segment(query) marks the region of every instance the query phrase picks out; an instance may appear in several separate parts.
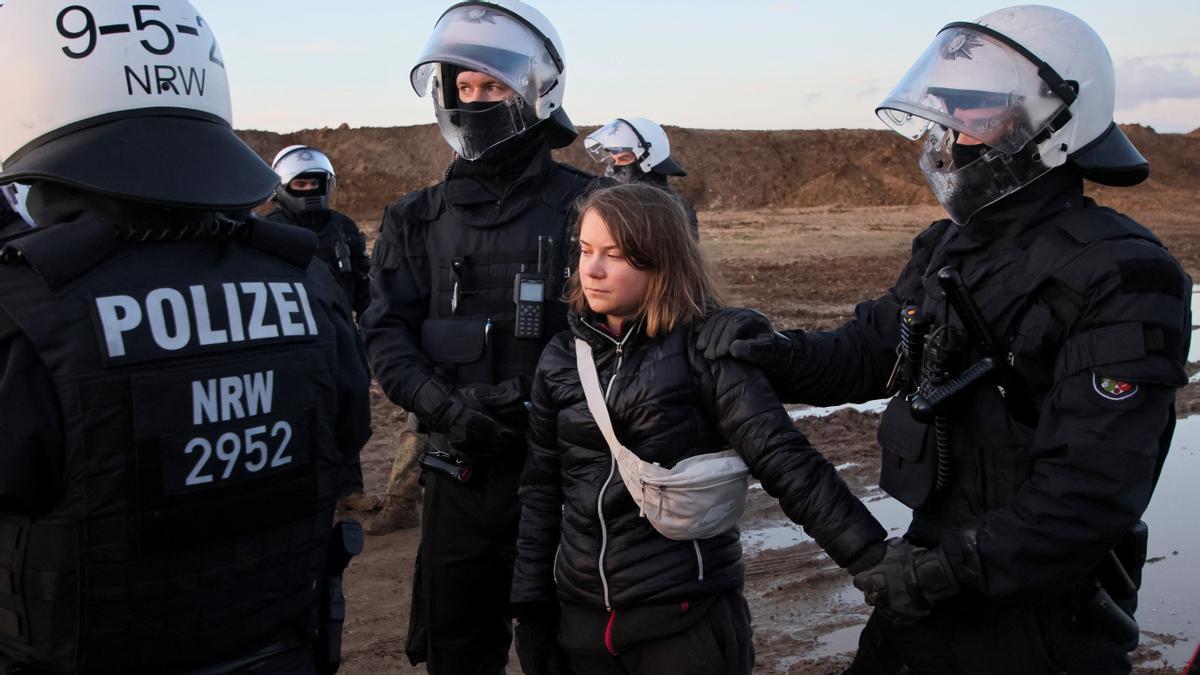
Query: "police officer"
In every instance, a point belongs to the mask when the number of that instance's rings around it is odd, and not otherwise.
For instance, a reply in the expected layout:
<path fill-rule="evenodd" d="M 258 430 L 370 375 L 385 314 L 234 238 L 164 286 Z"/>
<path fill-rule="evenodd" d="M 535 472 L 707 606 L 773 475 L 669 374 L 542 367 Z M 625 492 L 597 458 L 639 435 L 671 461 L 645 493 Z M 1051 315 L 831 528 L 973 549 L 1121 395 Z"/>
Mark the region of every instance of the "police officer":
<path fill-rule="evenodd" d="M 672 158 L 669 140 L 663 128 L 653 120 L 637 117 L 624 117 L 614 119 L 585 138 L 585 149 L 594 160 L 605 165 L 605 176 L 620 182 L 636 182 L 652 184 L 663 189 L 668 189 L 668 176 L 684 177 L 688 173 Z M 698 237 L 698 221 L 695 210 L 687 200 L 677 193 L 673 193 L 679 198 L 688 214 L 695 232 Z"/>
<path fill-rule="evenodd" d="M 369 263 L 366 253 L 365 238 L 353 220 L 330 207 L 330 201 L 336 182 L 336 173 L 328 157 L 322 151 L 303 145 L 291 145 L 279 151 L 271 163 L 281 183 L 275 189 L 272 199 L 277 206 L 265 218 L 297 226 L 313 231 L 318 237 L 317 257 L 328 266 L 344 292 L 349 303 L 356 315 L 361 315 L 369 301 Z"/>
<path fill-rule="evenodd" d="M 387 207 L 372 255 L 371 304 L 360 321 L 371 365 L 388 397 L 417 417 L 429 433 L 430 450 L 422 456 L 425 484 L 421 546 L 416 570 L 407 651 L 413 663 L 427 661 L 430 673 L 498 673 L 504 671 L 511 638 L 509 591 L 519 512 L 517 485 L 524 454 L 525 403 L 538 358 L 549 337 L 566 328 L 566 307 L 560 302 L 573 202 L 585 191 L 593 177 L 551 160 L 550 148 L 567 146 L 578 134 L 561 107 L 566 82 L 563 47 L 554 28 L 540 12 L 520 1 L 456 3 L 439 18 L 410 78 L 420 95 L 430 94 L 441 133 L 456 155 L 443 183 L 409 194 Z"/>
<path fill-rule="evenodd" d="M 1102 40 L 1079 18 L 1054 8 L 1026 6 L 995 11 L 974 22 L 949 23 L 878 109 L 881 119 L 911 139 L 925 138 L 919 166 L 948 215 L 916 237 L 912 258 L 889 293 L 858 305 L 854 319 L 836 331 L 771 333 L 762 318 L 744 310 L 728 312 L 705 327 L 702 339 L 711 357 L 727 353 L 759 363 L 772 374 L 781 393 L 795 401 L 828 404 L 893 396 L 878 429 L 883 453 L 880 486 L 914 510 L 908 532 L 884 546 L 879 563 L 854 578 L 876 609 L 862 633 L 852 673 L 1128 672 L 1139 632 L 1132 618 L 1145 550 L 1144 512 L 1173 435 L 1175 389 L 1185 383 L 1191 281 L 1149 229 L 1083 196 L 1083 178 L 1118 187 L 1136 185 L 1148 176 L 1148 164 L 1113 121 L 1113 66 Z"/>
<path fill-rule="evenodd" d="M 361 315 L 369 301 L 368 273 L 369 265 L 365 250 L 365 238 L 352 219 L 328 206 L 337 180 L 334 168 L 326 155 L 317 149 L 302 145 L 292 145 L 278 151 L 271 166 L 279 177 L 280 184 L 276 186 L 272 199 L 278 207 L 266 215 L 267 220 L 298 226 L 314 232 L 318 242 L 316 257 L 326 265 L 345 295 L 346 301 L 356 315 Z M 339 489 L 338 510 L 371 511 L 378 507 L 380 499 L 364 494 L 360 459 L 356 452 Z"/>
<path fill-rule="evenodd" d="M 158 673 L 333 672 L 341 611 L 329 549 L 341 566 L 360 540 L 343 527 L 330 537 L 338 473 L 369 436 L 368 376 L 348 305 L 322 263 L 313 260 L 315 237 L 299 229 L 248 219 L 249 209 L 271 195 L 277 176 L 232 131 L 226 69 L 209 23 L 185 0 L 137 5 L 95 0 L 16 0 L 0 5 L 0 59 L 15 66 L 0 71 L 0 91 L 23 91 L 0 110 L 0 181 L 29 183 L 28 209 L 40 227 L 0 248 L 0 566 L 0 672 Z"/>

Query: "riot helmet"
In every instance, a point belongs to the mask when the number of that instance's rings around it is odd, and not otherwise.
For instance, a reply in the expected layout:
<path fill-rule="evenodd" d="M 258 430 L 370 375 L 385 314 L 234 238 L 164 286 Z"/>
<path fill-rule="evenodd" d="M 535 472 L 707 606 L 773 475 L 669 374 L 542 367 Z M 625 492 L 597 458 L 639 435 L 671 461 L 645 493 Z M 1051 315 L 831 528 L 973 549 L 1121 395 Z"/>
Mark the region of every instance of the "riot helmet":
<path fill-rule="evenodd" d="M 226 67 L 211 27 L 187 0 L 164 0 L 152 5 L 132 5 L 104 0 L 10 0 L 0 4 L 0 63 L 20 65 L 0 69 L 0 91 L 22 92 L 6 99 L 0 109 L 0 183 L 51 181 L 118 198 L 165 206 L 213 210 L 246 209 L 266 201 L 276 184 L 274 172 L 233 132 Z"/>
<path fill-rule="evenodd" d="M 577 132 L 561 106 L 566 83 L 563 47 L 555 28 L 539 11 L 518 0 L 489 0 L 454 4 L 441 16 L 410 74 L 410 83 L 419 96 L 431 95 L 440 132 L 459 157 L 471 161 L 478 159 L 489 149 L 537 125 L 552 148 L 565 147 L 575 140 Z M 465 71 L 479 73 L 494 79 L 513 91 L 512 95 L 501 100 L 461 101 L 458 94 L 458 76 Z"/>
<path fill-rule="evenodd" d="M 584 141 L 585 149 L 593 160 L 606 164 L 606 175 L 621 180 L 634 180 L 647 173 L 655 173 L 666 176 L 686 176 L 686 172 L 670 157 L 670 144 L 664 129 L 654 121 L 638 117 L 625 117 L 614 119 L 588 136 Z"/>
<path fill-rule="evenodd" d="M 291 145 L 279 151 L 272 162 L 272 167 L 278 176 L 280 183 L 275 189 L 274 198 L 284 210 L 294 214 L 328 209 L 330 200 L 336 181 L 336 174 L 330 161 L 326 155 L 317 149 L 302 145 Z"/>
<path fill-rule="evenodd" d="M 1114 122 L 1115 88 L 1112 60 L 1102 40 L 1083 20 L 1058 9 L 1032 5 L 1007 8 L 988 14 L 974 22 L 948 23 L 876 110 L 880 119 L 897 132 L 913 140 L 925 138 L 919 165 L 937 198 L 955 223 L 966 224 L 976 212 L 1024 187 L 1052 169 L 1071 161 L 1085 178 L 1110 185 L 1127 186 L 1139 183 L 1148 176 L 1148 163 Z"/>
<path fill-rule="evenodd" d="M 29 191 L 29 186 L 18 183 L 0 184 L 0 205 L 4 205 L 23 220 L 29 227 L 37 227 L 29 212 L 26 203 Z"/>

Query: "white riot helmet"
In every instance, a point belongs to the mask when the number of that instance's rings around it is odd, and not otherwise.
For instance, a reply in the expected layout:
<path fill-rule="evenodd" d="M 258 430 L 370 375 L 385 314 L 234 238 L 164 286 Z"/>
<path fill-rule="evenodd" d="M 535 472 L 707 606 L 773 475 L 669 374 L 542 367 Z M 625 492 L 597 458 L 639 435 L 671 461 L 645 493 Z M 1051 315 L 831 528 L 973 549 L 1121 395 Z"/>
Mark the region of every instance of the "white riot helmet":
<path fill-rule="evenodd" d="M 276 184 L 274 172 L 233 132 L 228 81 L 222 56 L 210 26 L 186 0 L 162 0 L 149 6 L 106 0 L 9 0 L 0 4 L 0 64 L 0 92 L 20 92 L 0 104 L 0 182 L 53 181 L 128 199 L 169 206 L 220 210 L 249 208 L 267 199 Z"/>
<path fill-rule="evenodd" d="M 0 185 L 0 197 L 4 203 L 26 223 L 31 227 L 36 227 L 36 224 L 29 213 L 26 205 L 29 189 L 27 185 L 16 183 L 8 183 L 10 184 Z"/>
<path fill-rule="evenodd" d="M 410 82 L 418 95 L 431 94 L 439 127 L 445 139 L 459 156 L 470 161 L 477 159 L 490 148 L 543 122 L 543 133 L 552 148 L 565 147 L 575 140 L 577 131 L 561 107 L 566 84 L 563 45 L 553 25 L 537 9 L 517 0 L 490 0 L 456 3 L 441 16 L 410 74 Z M 475 71 L 497 79 L 515 91 L 516 97 L 489 104 L 460 102 L 457 93 L 457 75 L 464 71 Z"/>
<path fill-rule="evenodd" d="M 887 98 L 876 109 L 877 116 L 896 131 L 914 140 L 927 136 L 919 164 L 939 201 L 954 221 L 965 225 L 975 213 L 1070 160 L 1086 178 L 1109 185 L 1124 186 L 1137 184 L 1148 176 L 1148 163 L 1114 122 L 1115 80 L 1111 57 L 1099 36 L 1079 18 L 1057 9 L 1041 6 L 1018 6 L 992 12 L 973 23 L 957 22 L 946 25 Z M 960 134 L 982 141 L 979 152 L 962 152 L 971 146 L 956 144 Z"/>
<path fill-rule="evenodd" d="M 624 117 L 613 120 L 588 136 L 584 141 L 585 149 L 594 160 L 612 167 L 615 155 L 630 151 L 635 157 L 634 164 L 643 174 L 652 172 L 667 176 L 686 176 L 686 172 L 670 157 L 670 144 L 664 129 L 654 121 L 638 117 Z"/>
<path fill-rule="evenodd" d="M 336 181 L 336 175 L 331 162 L 326 155 L 317 149 L 302 145 L 291 145 L 279 151 L 272 162 L 272 166 L 279 178 L 280 183 L 275 189 L 274 199 L 286 210 L 293 213 L 329 209 L 329 203 Z M 318 181 L 318 187 L 310 190 L 294 190 L 290 184 L 294 178 L 312 178 Z"/>

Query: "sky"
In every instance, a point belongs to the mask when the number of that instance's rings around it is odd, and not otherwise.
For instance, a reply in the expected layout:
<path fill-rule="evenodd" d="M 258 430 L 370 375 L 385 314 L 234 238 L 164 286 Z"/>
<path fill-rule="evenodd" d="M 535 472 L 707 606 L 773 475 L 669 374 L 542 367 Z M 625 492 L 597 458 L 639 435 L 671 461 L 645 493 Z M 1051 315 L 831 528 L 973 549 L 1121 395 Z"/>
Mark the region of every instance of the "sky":
<path fill-rule="evenodd" d="M 885 128 L 872 111 L 946 22 L 973 19 L 1005 5 L 993 2 L 924 0 L 907 2 L 804 0 L 543 0 L 532 3 L 552 21 L 564 42 L 567 79 L 564 108 L 577 125 L 598 125 L 618 116 L 640 116 L 683 127 L 749 129 Z M 235 127 L 283 132 L 322 127 L 400 126 L 433 123 L 432 102 L 413 93 L 407 74 L 449 0 L 191 0 L 216 31 L 231 80 Z M 1069 0 L 1054 5 L 1086 20 L 1106 41 L 1117 72 L 1117 122 L 1149 124 L 1159 132 L 1189 132 L 1200 125 L 1200 0 Z"/>

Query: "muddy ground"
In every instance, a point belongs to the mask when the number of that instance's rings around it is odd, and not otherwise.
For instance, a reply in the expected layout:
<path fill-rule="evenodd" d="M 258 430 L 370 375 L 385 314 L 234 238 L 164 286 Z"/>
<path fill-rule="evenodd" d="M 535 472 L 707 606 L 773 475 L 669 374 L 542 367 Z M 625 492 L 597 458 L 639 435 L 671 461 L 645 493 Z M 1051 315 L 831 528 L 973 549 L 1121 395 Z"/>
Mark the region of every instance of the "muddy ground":
<path fill-rule="evenodd" d="M 936 206 L 831 207 L 701 212 L 702 242 L 724 283 L 728 302 L 761 308 L 783 327 L 834 327 L 850 315 L 856 301 L 879 294 L 893 282 L 907 256 L 912 236 L 941 213 Z M 747 594 L 753 611 L 758 673 L 838 673 L 847 665 L 867 610 L 843 573 L 810 541 L 789 546 L 748 549 Z M 408 665 L 402 645 L 407 623 L 410 578 L 419 531 L 409 530 L 367 539 L 367 550 L 350 565 L 346 584 L 350 614 L 346 625 L 344 673 L 352 675 L 423 672 Z M 863 497 L 877 496 L 878 450 L 874 440 L 877 414 L 842 411 L 824 417 L 802 418 L 796 423 L 842 472 L 852 487 Z M 1155 229 L 1195 278 L 1200 271 L 1200 217 L 1180 202 L 1147 202 L 1127 211 Z M 366 490 L 381 492 L 390 467 L 392 451 L 405 415 L 375 391 L 374 436 L 362 454 Z M 761 490 L 753 492 L 744 526 L 749 531 L 785 521 L 777 506 Z M 1171 635 L 1145 635 L 1136 659 L 1138 673 L 1176 672 L 1165 664 L 1156 645 L 1172 643 Z M 1180 396 L 1179 415 L 1200 412 L 1200 385 L 1193 384 Z M 369 233 L 377 224 L 363 220 L 361 227 Z M 509 672 L 519 672 L 514 659 Z"/>

